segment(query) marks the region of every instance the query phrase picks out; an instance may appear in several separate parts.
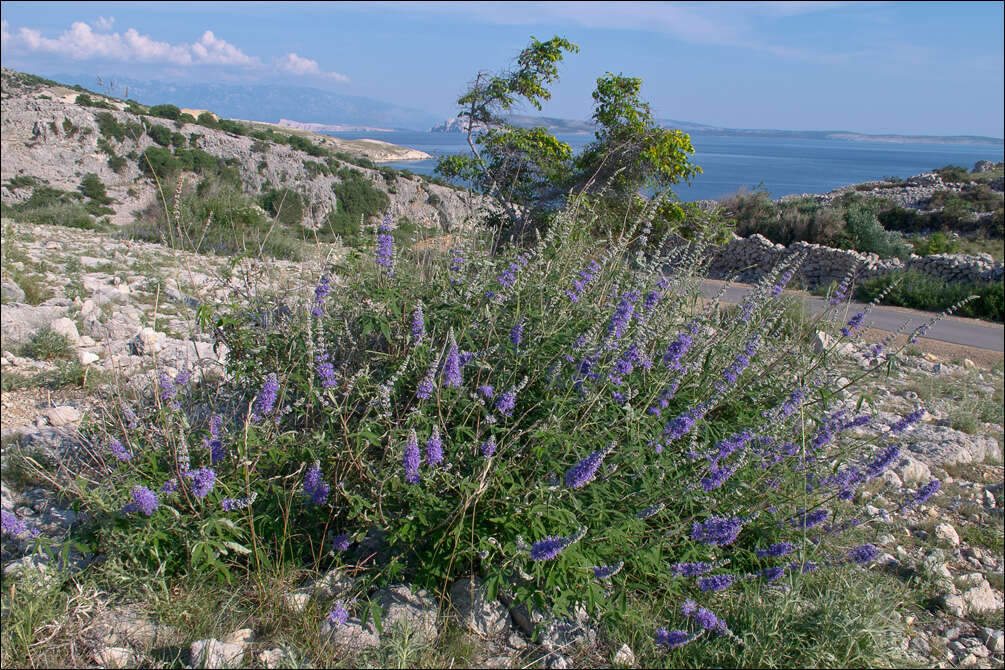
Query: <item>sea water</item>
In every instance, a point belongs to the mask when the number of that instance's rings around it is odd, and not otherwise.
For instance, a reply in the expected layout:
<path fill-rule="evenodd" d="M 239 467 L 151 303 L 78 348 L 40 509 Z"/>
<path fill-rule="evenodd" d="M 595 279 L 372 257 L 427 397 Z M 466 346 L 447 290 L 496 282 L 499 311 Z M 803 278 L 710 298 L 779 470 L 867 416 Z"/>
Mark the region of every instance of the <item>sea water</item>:
<path fill-rule="evenodd" d="M 677 185 L 675 192 L 684 200 L 718 199 L 742 188 L 753 189 L 760 186 L 774 197 L 806 193 L 823 193 L 841 186 L 891 177 L 904 178 L 950 164 L 971 168 L 979 160 L 1003 161 L 1003 146 L 997 145 L 873 142 L 862 141 L 710 136 L 694 133 L 690 136 L 695 149 L 692 161 L 704 170 L 690 185 Z M 423 151 L 435 157 L 468 152 L 466 137 L 461 133 L 402 132 L 334 132 L 326 134 L 345 139 L 372 138 Z M 431 176 L 438 161 L 434 160 L 392 162 L 391 166 Z M 593 140 L 591 133 L 558 134 L 557 138 L 567 143 L 577 152 Z"/>

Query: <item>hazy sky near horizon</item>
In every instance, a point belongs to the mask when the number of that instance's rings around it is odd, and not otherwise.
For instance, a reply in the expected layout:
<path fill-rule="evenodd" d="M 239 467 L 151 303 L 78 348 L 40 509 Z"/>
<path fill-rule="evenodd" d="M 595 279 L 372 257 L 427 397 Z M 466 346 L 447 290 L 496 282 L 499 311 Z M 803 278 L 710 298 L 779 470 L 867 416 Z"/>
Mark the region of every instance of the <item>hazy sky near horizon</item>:
<path fill-rule="evenodd" d="M 657 116 L 727 127 L 913 134 L 1003 136 L 1005 88 L 1005 3 L 815 2 L 701 3 L 676 2 L 516 3 L 477 2 L 263 3 L 235 2 L 2 2 L 2 65 L 35 74 L 84 73 L 111 78 L 299 84 L 415 107 L 444 118 L 456 114 L 455 99 L 478 70 L 497 70 L 508 65 L 532 35 L 543 40 L 558 33 L 579 45 L 580 53 L 566 56 L 553 97 L 542 114 L 583 120 L 592 114 L 591 94 L 597 77 L 609 71 L 643 78 L 643 96 L 652 103 Z"/>

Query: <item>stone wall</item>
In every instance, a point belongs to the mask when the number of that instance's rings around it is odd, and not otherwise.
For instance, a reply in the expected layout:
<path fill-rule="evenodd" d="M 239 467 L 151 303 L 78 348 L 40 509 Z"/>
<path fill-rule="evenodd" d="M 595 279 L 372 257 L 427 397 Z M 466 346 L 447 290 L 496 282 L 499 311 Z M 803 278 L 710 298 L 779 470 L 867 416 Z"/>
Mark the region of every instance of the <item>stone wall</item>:
<path fill-rule="evenodd" d="M 756 282 L 782 259 L 794 253 L 801 254 L 804 260 L 796 277 L 809 287 L 828 284 L 832 281 L 841 281 L 854 267 L 859 281 L 898 270 L 910 269 L 920 271 L 947 282 L 974 281 L 1003 281 L 1003 263 L 994 261 L 989 254 L 972 255 L 960 254 L 939 254 L 921 257 L 914 254 L 905 261 L 896 258 L 882 259 L 875 254 L 839 249 L 803 242 L 796 242 L 789 246 L 774 244 L 759 233 L 746 238 L 737 237 L 726 245 L 711 250 L 709 276 L 718 279 L 736 276 L 739 281 L 750 283 Z"/>

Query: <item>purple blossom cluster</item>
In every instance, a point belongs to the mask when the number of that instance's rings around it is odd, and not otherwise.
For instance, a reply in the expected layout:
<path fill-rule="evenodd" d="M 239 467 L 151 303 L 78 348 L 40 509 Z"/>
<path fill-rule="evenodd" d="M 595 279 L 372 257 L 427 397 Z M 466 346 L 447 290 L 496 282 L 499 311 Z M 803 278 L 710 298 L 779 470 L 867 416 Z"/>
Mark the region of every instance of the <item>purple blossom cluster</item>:
<path fill-rule="evenodd" d="M 332 550 L 340 552 L 344 552 L 348 550 L 350 546 L 349 533 L 343 532 L 334 536 L 332 543 Z"/>
<path fill-rule="evenodd" d="M 421 299 L 417 304 L 413 316 L 410 332 L 412 338 L 415 344 L 419 344 L 423 340 L 425 333 L 425 327 L 423 307 Z"/>
<path fill-rule="evenodd" d="M 702 629 L 728 635 L 729 630 L 724 621 L 720 619 L 711 611 L 705 608 L 698 606 L 693 600 L 686 600 L 682 607 L 682 613 L 686 616 L 694 620 Z"/>
<path fill-rule="evenodd" d="M 706 592 L 718 592 L 726 589 L 733 585 L 736 580 L 735 575 L 725 573 L 721 574 L 701 577 L 698 581 L 698 586 L 701 591 Z"/>
<path fill-rule="evenodd" d="M 238 498 L 223 498 L 220 502 L 221 509 L 225 511 L 233 511 L 247 508 L 254 502 L 257 497 L 257 492 L 252 492 L 249 496 Z"/>
<path fill-rule="evenodd" d="M 678 648 L 687 644 L 695 638 L 688 633 L 681 630 L 675 630 L 669 631 L 664 628 L 659 628 L 655 634 L 655 643 L 659 646 L 663 646 L 672 649 Z"/>
<path fill-rule="evenodd" d="M 0 528 L 3 534 L 16 538 L 28 531 L 26 524 L 13 513 L 5 509 L 0 510 Z"/>
<path fill-rule="evenodd" d="M 743 521 L 738 518 L 723 518 L 712 516 L 706 522 L 693 522 L 691 535 L 692 539 L 711 546 L 725 546 L 735 541 L 743 527 Z"/>
<path fill-rule="evenodd" d="M 273 411 L 277 398 L 279 387 L 278 379 L 276 373 L 269 373 L 255 401 L 253 410 L 251 417 L 253 421 L 259 421 L 266 415 Z"/>
<path fill-rule="evenodd" d="M 779 557 L 784 556 L 790 553 L 795 549 L 791 542 L 779 542 L 771 545 L 765 549 L 758 549 L 754 551 L 759 558 L 774 557 Z"/>
<path fill-rule="evenodd" d="M 506 417 L 512 417 L 515 406 L 515 401 L 516 389 L 512 387 L 510 390 L 504 393 L 500 394 L 495 403 L 496 410 Z"/>
<path fill-rule="evenodd" d="M 577 278 L 572 281 L 572 288 L 565 291 L 566 295 L 574 302 L 579 302 L 583 292 L 588 284 L 597 277 L 601 269 L 600 265 L 595 261 L 591 261 L 585 269 L 579 271 Z"/>
<path fill-rule="evenodd" d="M 375 256 L 375 262 L 377 266 L 381 268 L 386 276 L 393 277 L 394 273 L 393 265 L 394 259 L 393 238 L 392 234 L 393 228 L 393 219 L 390 213 L 387 213 L 378 227 L 377 246 Z"/>
<path fill-rule="evenodd" d="M 716 568 L 716 564 L 708 562 L 679 562 L 670 566 L 670 570 L 673 574 L 684 577 L 697 577 L 705 574 Z"/>
<path fill-rule="evenodd" d="M 681 361 L 684 356 L 692 344 L 693 340 L 690 334 L 682 332 L 678 334 L 676 338 L 668 347 L 666 352 L 663 357 L 664 364 L 670 369 L 675 370 L 681 369 Z"/>
<path fill-rule="evenodd" d="M 420 455 L 417 435 L 413 428 L 409 433 L 403 453 L 403 466 L 405 475 L 405 479 L 408 483 L 415 484 L 420 482 L 419 468 L 420 466 Z"/>
<path fill-rule="evenodd" d="M 337 386 L 336 373 L 333 363 L 331 362 L 328 353 L 320 352 L 315 355 L 315 370 L 321 382 L 322 389 L 333 388 Z"/>
<path fill-rule="evenodd" d="M 132 459 L 132 455 L 128 449 L 127 450 L 118 439 L 113 437 L 109 442 L 109 448 L 115 458 L 122 463 Z"/>
<path fill-rule="evenodd" d="M 923 408 L 919 408 L 905 416 L 890 426 L 890 432 L 893 434 L 899 434 L 905 431 L 922 418 L 925 414 L 926 410 Z"/>
<path fill-rule="evenodd" d="M 462 386 L 463 381 L 461 369 L 462 365 L 460 358 L 458 346 L 452 328 L 448 335 L 448 349 L 443 366 L 443 377 L 445 386 L 449 388 Z"/>
<path fill-rule="evenodd" d="M 345 625 L 348 621 L 349 616 L 349 612 L 342 600 L 337 600 L 328 614 L 328 623 L 334 628 L 338 628 Z"/>
<path fill-rule="evenodd" d="M 434 426 L 431 434 L 426 444 L 426 461 L 429 466 L 434 466 L 442 463 L 443 459 L 442 440 L 440 434 L 439 425 Z"/>
<path fill-rule="evenodd" d="M 424 400 L 429 399 L 435 388 L 435 381 L 436 365 L 434 364 L 427 369 L 427 372 L 417 386 L 416 394 L 419 399 Z"/>
<path fill-rule="evenodd" d="M 326 276 L 322 276 L 315 289 L 315 294 L 314 303 L 310 313 L 316 318 L 322 317 L 324 310 L 324 301 L 331 291 L 330 279 Z"/>
<path fill-rule="evenodd" d="M 303 486 L 304 495 L 316 506 L 323 505 L 327 500 L 330 490 L 330 486 L 325 482 L 319 462 L 315 461 L 305 474 Z"/>
<path fill-rule="evenodd" d="M 485 458 L 491 458 L 494 454 L 496 450 L 496 446 L 495 435 L 491 436 L 481 444 L 480 450 L 482 454 Z"/>
<path fill-rule="evenodd" d="M 138 512 L 151 517 L 159 505 L 159 498 L 155 493 L 145 486 L 137 485 L 131 489 L 130 494 L 132 501 L 124 506 L 122 510 L 123 515 Z"/>
<path fill-rule="evenodd" d="M 524 320 L 522 315 L 513 326 L 510 331 L 509 338 L 512 345 L 515 348 L 519 347 L 522 341 L 524 328 Z"/>
<path fill-rule="evenodd" d="M 862 326 L 865 316 L 864 312 L 859 312 L 852 317 L 847 323 L 846 326 L 841 328 L 841 332 L 844 337 L 848 337 Z"/>
<path fill-rule="evenodd" d="M 451 263 L 449 267 L 450 277 L 451 284 L 458 284 L 463 282 L 463 279 L 459 275 L 463 268 L 465 261 L 462 251 L 459 249 L 453 249 L 452 254 Z"/>
<path fill-rule="evenodd" d="M 610 339 L 609 348 L 613 348 L 614 342 L 621 338 L 628 328 L 635 312 L 635 305 L 640 297 L 638 292 L 632 291 L 622 295 L 619 300 L 608 326 L 608 332 Z"/>
<path fill-rule="evenodd" d="M 593 452 L 579 461 L 566 472 L 565 479 L 565 485 L 570 488 L 581 488 L 593 480 L 608 451 L 607 449 L 601 449 Z"/>
<path fill-rule="evenodd" d="M 193 494 L 196 498 L 201 499 L 205 498 L 212 490 L 215 486 L 216 476 L 215 472 L 209 468 L 202 468 L 195 470 L 190 470 L 184 473 L 184 477 L 189 481 Z"/>

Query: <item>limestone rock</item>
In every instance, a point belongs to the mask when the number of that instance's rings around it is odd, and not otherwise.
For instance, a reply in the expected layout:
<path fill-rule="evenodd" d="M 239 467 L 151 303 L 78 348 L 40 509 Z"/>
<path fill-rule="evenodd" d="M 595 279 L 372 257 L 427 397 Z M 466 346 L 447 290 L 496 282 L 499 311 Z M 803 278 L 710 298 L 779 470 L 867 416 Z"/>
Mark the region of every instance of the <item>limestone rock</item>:
<path fill-rule="evenodd" d="M 951 524 L 945 523 L 940 523 L 934 527 L 935 538 L 942 544 L 957 548 L 960 544 L 960 539 L 956 530 Z"/>
<path fill-rule="evenodd" d="M 635 656 L 631 648 L 626 644 L 622 644 L 618 651 L 614 654 L 613 663 L 614 665 L 623 666 L 634 666 L 636 661 Z"/>
<path fill-rule="evenodd" d="M 411 586 L 399 584 L 380 590 L 374 598 L 383 610 L 382 621 L 385 630 L 403 627 L 408 629 L 422 639 L 428 642 L 434 641 L 437 634 L 436 618 L 438 609 L 437 604 L 424 589 L 413 590 Z"/>
<path fill-rule="evenodd" d="M 74 322 L 70 319 L 66 317 L 62 317 L 52 321 L 49 328 L 55 333 L 65 336 L 72 345 L 78 346 L 80 342 L 80 336 Z"/>
<path fill-rule="evenodd" d="M 358 618 L 349 618 L 346 623 L 334 626 L 325 618 L 321 626 L 321 634 L 329 636 L 332 642 L 337 646 L 356 651 L 377 648 L 380 644 L 380 638 L 371 620 L 364 626 Z"/>
<path fill-rule="evenodd" d="M 129 668 L 139 666 L 142 662 L 142 657 L 131 649 L 122 647 L 106 646 L 102 646 L 93 653 L 93 659 L 96 665 L 107 668 Z"/>
<path fill-rule="evenodd" d="M 497 601 L 487 601 L 485 588 L 478 576 L 455 581 L 450 590 L 451 603 L 458 613 L 461 622 L 473 632 L 484 637 L 488 637 L 500 635 L 505 632 L 509 625 L 506 608 Z"/>
<path fill-rule="evenodd" d="M 22 303 L 26 302 L 26 293 L 11 279 L 4 279 L 0 285 L 0 294 L 3 302 Z"/>
<path fill-rule="evenodd" d="M 43 414 L 48 420 L 49 424 L 55 427 L 62 427 L 78 423 L 82 417 L 82 412 L 71 406 L 59 406 L 44 410 Z"/>
<path fill-rule="evenodd" d="M 194 667 L 209 668 L 237 668 L 242 664 L 244 653 L 244 645 L 222 642 L 214 638 L 193 642 L 190 647 L 190 657 Z"/>

